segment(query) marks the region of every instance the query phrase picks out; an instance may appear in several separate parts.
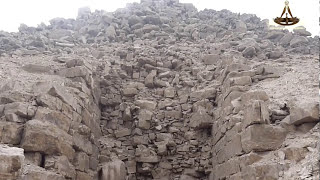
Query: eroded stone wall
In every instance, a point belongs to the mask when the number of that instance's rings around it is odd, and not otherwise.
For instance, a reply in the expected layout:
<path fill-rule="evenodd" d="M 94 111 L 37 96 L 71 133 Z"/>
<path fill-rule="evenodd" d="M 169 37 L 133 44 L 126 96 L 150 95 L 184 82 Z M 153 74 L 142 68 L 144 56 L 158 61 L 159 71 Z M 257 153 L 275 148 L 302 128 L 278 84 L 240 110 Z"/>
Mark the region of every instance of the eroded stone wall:
<path fill-rule="evenodd" d="M 172 0 L 147 0 L 140 3 L 128 4 L 126 8 L 110 13 L 102 11 L 91 12 L 88 8 L 80 9 L 77 19 L 54 18 L 48 26 L 40 25 L 35 28 L 21 25 L 18 33 L 0 32 L 0 143 L 10 145 L 0 145 L 0 179 L 41 179 L 114 180 L 175 179 L 180 180 L 207 179 L 311 179 L 319 177 L 318 157 L 319 153 L 319 126 L 318 79 L 318 37 L 311 38 L 308 31 L 301 29 L 292 32 L 269 29 L 267 23 L 254 15 L 245 14 L 239 15 L 226 10 L 219 11 L 209 10 L 198 11 L 192 4 L 185 4 Z"/>

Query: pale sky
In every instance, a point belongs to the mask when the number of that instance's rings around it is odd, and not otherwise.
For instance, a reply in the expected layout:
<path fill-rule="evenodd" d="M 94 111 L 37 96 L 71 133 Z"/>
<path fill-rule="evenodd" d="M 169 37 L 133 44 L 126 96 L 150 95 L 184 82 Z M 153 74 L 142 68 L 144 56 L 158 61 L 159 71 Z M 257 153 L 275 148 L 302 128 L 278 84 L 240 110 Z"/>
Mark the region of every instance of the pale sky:
<path fill-rule="evenodd" d="M 1 0 L 0 13 L 0 30 L 12 32 L 18 31 L 18 28 L 21 23 L 27 24 L 29 26 L 36 26 L 42 22 L 48 24 L 49 20 L 56 17 L 71 18 L 76 18 L 77 14 L 78 8 L 86 6 L 90 7 L 93 12 L 96 9 L 103 9 L 110 12 L 114 11 L 118 8 L 123 8 L 127 3 L 140 2 L 140 0 Z M 250 13 L 255 14 L 262 19 L 269 19 L 270 24 L 273 23 L 272 18 L 279 17 L 281 14 L 284 7 L 284 0 L 215 0 L 180 0 L 181 3 L 193 3 L 199 11 L 207 8 L 217 10 L 227 9 L 237 13 Z M 300 21 L 297 25 L 305 26 L 313 35 L 319 35 L 319 0 L 289 0 L 289 4 L 292 14 L 300 19 Z"/>

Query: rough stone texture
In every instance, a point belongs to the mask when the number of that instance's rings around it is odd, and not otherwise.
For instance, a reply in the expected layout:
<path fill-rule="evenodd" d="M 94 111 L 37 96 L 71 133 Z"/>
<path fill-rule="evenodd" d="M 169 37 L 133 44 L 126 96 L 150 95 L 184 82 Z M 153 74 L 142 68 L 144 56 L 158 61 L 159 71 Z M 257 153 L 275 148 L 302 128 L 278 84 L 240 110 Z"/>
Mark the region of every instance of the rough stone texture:
<path fill-rule="evenodd" d="M 21 146 L 26 151 L 30 151 L 39 152 L 50 155 L 55 154 L 61 154 L 65 155 L 69 158 L 72 159 L 74 155 L 74 151 L 72 147 L 72 137 L 54 125 L 47 122 L 42 122 L 39 120 L 31 120 L 26 123 L 26 125 L 22 141 Z"/>
<path fill-rule="evenodd" d="M 141 3 L 133 3 L 112 13 L 101 11 L 92 12 L 87 8 L 80 9 L 77 19 L 54 18 L 48 26 L 42 24 L 35 28 L 22 25 L 17 33 L 0 32 L 0 142 L 24 148 L 25 164 L 20 179 L 77 179 L 89 180 L 102 178 L 102 176 L 132 180 L 148 179 L 281 179 L 319 179 L 318 155 L 319 151 L 318 70 L 319 48 L 318 37 L 309 37 L 307 30 L 297 30 L 290 32 L 268 28 L 268 24 L 254 15 L 233 13 L 227 10 L 216 11 L 207 9 L 199 12 L 192 4 L 181 3 L 177 0 L 142 0 Z"/>
<path fill-rule="evenodd" d="M 245 130 L 241 136 L 241 138 L 242 146 L 245 152 L 249 152 L 252 150 L 257 151 L 261 151 L 274 150 L 281 146 L 281 145 L 285 139 L 286 135 L 286 131 L 283 128 L 279 127 L 274 127 L 270 125 L 251 125 Z"/>
<path fill-rule="evenodd" d="M 24 161 L 24 150 L 20 148 L 12 147 L 10 147 L 6 145 L 0 144 L 0 179 L 3 180 L 11 180 L 16 179 L 21 175 L 23 167 Z"/>

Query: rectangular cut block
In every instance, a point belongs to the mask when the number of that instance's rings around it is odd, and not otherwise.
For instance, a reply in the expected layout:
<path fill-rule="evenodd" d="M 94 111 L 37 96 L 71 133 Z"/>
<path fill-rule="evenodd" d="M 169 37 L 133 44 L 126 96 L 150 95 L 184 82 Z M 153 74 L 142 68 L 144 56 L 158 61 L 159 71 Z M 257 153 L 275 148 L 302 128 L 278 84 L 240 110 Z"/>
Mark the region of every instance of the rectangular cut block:
<path fill-rule="evenodd" d="M 56 154 L 66 155 L 70 159 L 72 159 L 74 155 L 74 150 L 72 147 L 72 137 L 64 131 L 60 129 L 55 125 L 45 121 L 35 120 L 31 120 L 26 123 L 22 141 L 21 146 L 26 151 L 32 151 L 41 152 L 45 154 L 51 155 Z"/>
<path fill-rule="evenodd" d="M 271 125 L 261 124 L 255 124 L 246 128 L 241 137 L 242 146 L 243 150 L 247 153 L 253 150 L 254 151 L 263 151 L 274 150 L 280 147 L 286 136 L 286 130 L 280 127 L 276 127 Z"/>

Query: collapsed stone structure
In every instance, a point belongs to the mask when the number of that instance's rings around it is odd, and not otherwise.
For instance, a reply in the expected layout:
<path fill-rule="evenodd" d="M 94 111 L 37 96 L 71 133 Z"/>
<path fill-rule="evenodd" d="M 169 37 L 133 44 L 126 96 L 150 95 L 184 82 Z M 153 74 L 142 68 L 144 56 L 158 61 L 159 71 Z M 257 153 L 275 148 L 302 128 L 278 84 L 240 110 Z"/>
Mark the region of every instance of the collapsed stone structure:
<path fill-rule="evenodd" d="M 211 10 L 198 11 L 192 4 L 183 4 L 175 0 L 142 0 L 141 3 L 128 4 L 126 8 L 110 13 L 102 11 L 91 12 L 88 8 L 79 9 L 78 19 L 53 19 L 48 26 L 42 24 L 35 28 L 21 25 L 18 33 L 0 32 L 0 144 L 0 179 L 54 179 L 101 180 L 168 179 L 186 180 L 203 179 L 284 179 L 319 179 L 319 141 L 318 64 L 318 37 L 310 38 L 311 34 L 304 29 L 291 32 L 270 29 L 266 21 L 262 21 L 254 15 L 245 14 L 239 15 L 226 10 L 219 11 Z"/>

